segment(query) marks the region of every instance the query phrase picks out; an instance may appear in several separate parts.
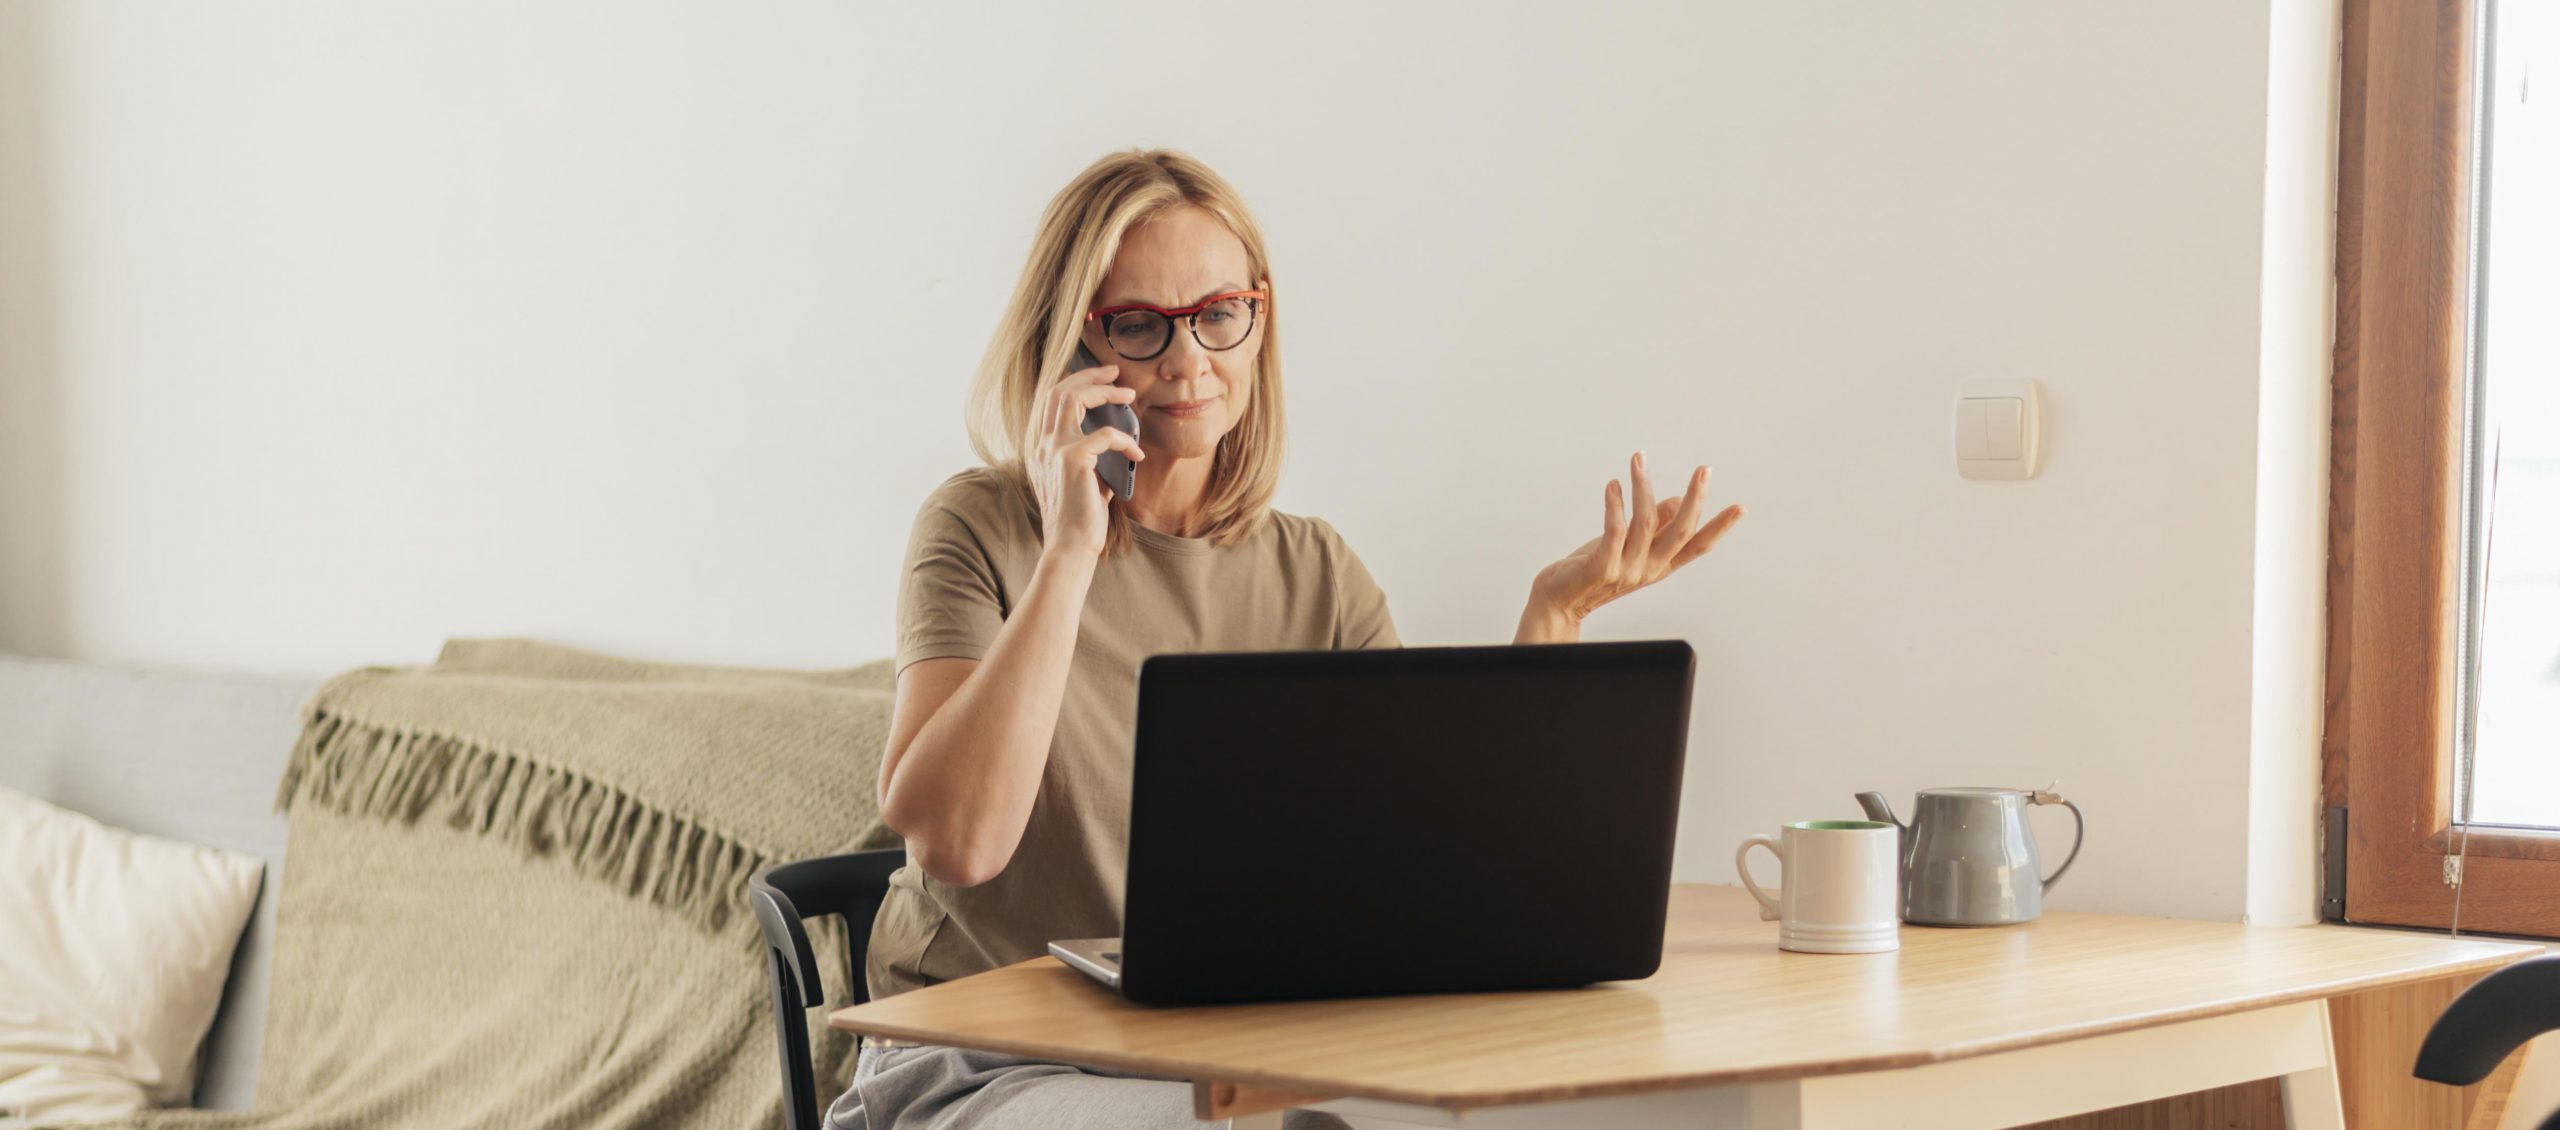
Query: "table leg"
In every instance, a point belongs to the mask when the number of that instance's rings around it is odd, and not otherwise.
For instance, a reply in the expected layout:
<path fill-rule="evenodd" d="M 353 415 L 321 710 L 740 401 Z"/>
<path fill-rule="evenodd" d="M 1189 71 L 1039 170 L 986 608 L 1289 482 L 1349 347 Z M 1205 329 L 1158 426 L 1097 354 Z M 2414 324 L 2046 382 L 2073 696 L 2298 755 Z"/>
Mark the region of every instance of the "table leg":
<path fill-rule="evenodd" d="M 1251 1114 L 1237 1115 L 1227 1121 L 1228 1130 L 1281 1130 L 1286 1111 L 1276 1110 Z"/>
<path fill-rule="evenodd" d="M 2329 1002 L 2318 1001 L 2320 1042 L 2327 1053 L 2319 1065 L 2280 1076 L 2280 1083 L 2287 1130 L 2344 1130 L 2345 1125 L 2339 1080 L 2337 1075 L 2335 1045 L 2329 1017 Z"/>

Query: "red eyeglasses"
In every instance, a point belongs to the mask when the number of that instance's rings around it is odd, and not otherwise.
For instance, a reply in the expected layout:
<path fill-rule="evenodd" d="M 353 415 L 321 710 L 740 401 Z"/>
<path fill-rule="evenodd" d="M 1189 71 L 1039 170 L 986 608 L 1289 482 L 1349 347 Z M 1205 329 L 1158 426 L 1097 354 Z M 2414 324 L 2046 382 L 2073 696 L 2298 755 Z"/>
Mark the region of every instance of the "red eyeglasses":
<path fill-rule="evenodd" d="M 1151 360 L 1169 346 L 1173 320 L 1188 319 L 1194 338 L 1207 351 L 1225 351 L 1238 346 L 1249 336 L 1257 318 L 1260 303 L 1269 297 L 1263 290 L 1246 290 L 1215 295 L 1187 308 L 1165 308 L 1146 303 L 1126 303 L 1088 312 L 1085 321 L 1099 323 L 1111 348 L 1127 361 Z"/>

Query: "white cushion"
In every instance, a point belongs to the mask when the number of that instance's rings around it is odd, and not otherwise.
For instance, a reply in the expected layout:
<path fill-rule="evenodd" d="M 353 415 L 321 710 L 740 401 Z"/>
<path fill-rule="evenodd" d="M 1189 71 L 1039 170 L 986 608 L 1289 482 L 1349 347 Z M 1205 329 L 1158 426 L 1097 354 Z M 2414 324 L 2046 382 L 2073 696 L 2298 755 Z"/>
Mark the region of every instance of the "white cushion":
<path fill-rule="evenodd" d="M 0 787 L 0 1124 L 13 1116 L 42 1121 L 89 1121 L 125 1117 L 145 1107 L 183 1103 L 192 1096 L 198 1049 L 220 1003 L 230 960 L 257 898 L 263 863 L 252 856 L 119 830 L 21 793 Z"/>

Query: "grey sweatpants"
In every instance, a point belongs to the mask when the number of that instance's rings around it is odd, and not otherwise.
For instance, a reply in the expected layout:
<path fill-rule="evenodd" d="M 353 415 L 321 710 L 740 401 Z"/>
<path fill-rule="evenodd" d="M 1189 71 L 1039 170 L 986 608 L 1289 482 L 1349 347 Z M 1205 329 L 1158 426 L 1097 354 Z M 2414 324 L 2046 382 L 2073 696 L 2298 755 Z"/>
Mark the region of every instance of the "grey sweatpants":
<path fill-rule="evenodd" d="M 1191 1083 L 1174 1077 L 1074 1066 L 988 1052 L 940 1046 L 881 1048 L 866 1044 L 860 1051 L 851 1088 L 830 1105 L 825 1120 L 833 1130 L 1195 1130 L 1213 1125 L 1194 1118 Z M 1348 1124 L 1328 1113 L 1300 1110 L 1287 1113 L 1283 1130 L 1348 1130 Z"/>

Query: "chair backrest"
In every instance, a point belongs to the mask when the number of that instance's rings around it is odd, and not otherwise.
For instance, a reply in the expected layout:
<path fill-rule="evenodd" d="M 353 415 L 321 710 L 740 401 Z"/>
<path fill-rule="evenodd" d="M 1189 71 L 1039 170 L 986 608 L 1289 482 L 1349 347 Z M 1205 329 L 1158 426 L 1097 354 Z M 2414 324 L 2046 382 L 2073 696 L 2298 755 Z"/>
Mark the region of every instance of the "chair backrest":
<path fill-rule="evenodd" d="M 2560 1028 L 2560 954 L 2520 962 L 2504 967 L 2475 983 L 2452 1002 L 2430 1028 L 2413 1071 L 2416 1077 L 2450 1085 L 2471 1085 L 2487 1077 L 2511 1052 L 2540 1034 Z M 2542 1130 L 2560 1130 L 2560 1111 L 2554 1111 L 2541 1125 Z"/>
<path fill-rule="evenodd" d="M 794 862 L 767 868 L 750 876 L 748 897 L 766 941 L 789 1130 L 821 1130 L 806 1010 L 826 1003 L 822 978 L 804 920 L 831 914 L 842 916 L 846 928 L 848 965 L 845 975 L 855 1005 L 869 1000 L 864 974 L 870 925 L 888 889 L 890 876 L 907 862 L 904 849 L 887 849 Z"/>

